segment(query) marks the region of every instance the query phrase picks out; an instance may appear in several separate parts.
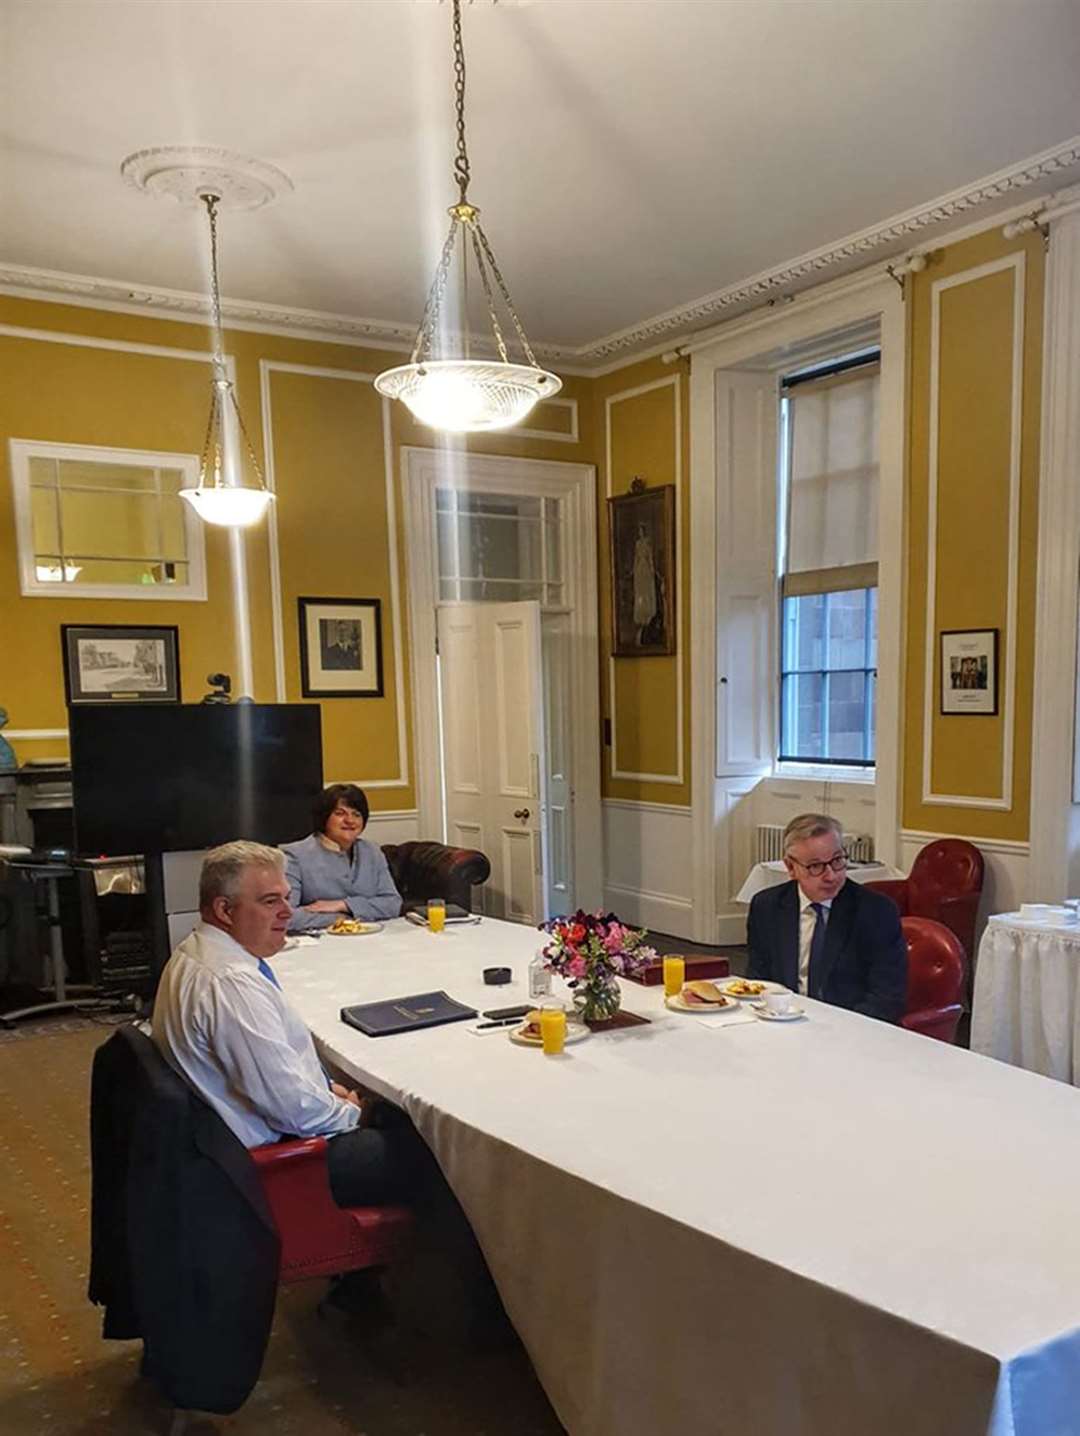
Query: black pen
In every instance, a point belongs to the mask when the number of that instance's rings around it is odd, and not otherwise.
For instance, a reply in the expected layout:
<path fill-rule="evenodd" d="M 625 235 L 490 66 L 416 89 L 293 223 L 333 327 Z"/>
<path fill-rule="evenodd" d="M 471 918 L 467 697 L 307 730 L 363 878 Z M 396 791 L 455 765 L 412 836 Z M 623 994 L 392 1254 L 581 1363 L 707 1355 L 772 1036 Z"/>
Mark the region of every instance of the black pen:
<path fill-rule="evenodd" d="M 520 1024 L 524 1021 L 523 1014 L 515 1017 L 480 1022 L 476 1024 L 476 1030 L 480 1031 Z"/>

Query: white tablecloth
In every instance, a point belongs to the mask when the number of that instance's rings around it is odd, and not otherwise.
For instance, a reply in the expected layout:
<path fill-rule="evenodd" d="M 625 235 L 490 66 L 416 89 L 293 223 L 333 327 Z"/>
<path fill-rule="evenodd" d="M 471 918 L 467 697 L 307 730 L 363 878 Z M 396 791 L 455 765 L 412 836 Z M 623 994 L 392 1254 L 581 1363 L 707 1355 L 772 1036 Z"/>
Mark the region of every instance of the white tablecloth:
<path fill-rule="evenodd" d="M 1055 909 L 1051 922 L 1024 921 L 1017 913 L 991 916 L 980 942 L 974 991 L 971 1039 L 972 1050 L 1080 1087 L 1080 927 L 1064 922 L 1064 909 Z"/>
<path fill-rule="evenodd" d="M 397 921 L 376 937 L 330 939 L 283 955 L 275 964 L 284 989 L 337 1065 L 406 1108 L 436 1155 L 476 1231 L 502 1295 L 554 1407 L 571 1436 L 847 1436 L 1047 1436 L 1080 1426 L 1080 1254 L 1075 1210 L 1080 1184 L 1080 1092 L 944 1044 L 811 1001 L 805 1022 L 707 1028 L 694 1016 L 665 1012 L 661 990 L 625 985 L 624 1006 L 654 1018 L 650 1026 L 591 1036 L 556 1059 L 455 1025 L 373 1041 L 340 1023 L 341 1005 L 441 988 L 476 1007 L 520 1001 L 537 933 L 487 920 L 436 936 Z M 509 964 L 518 979 L 512 988 L 483 988 L 482 967 Z"/>
<path fill-rule="evenodd" d="M 757 893 L 769 887 L 778 885 L 789 881 L 789 875 L 782 861 L 759 862 L 752 868 L 734 901 L 748 904 Z M 901 878 L 905 874 L 885 863 L 870 863 L 851 866 L 847 869 L 848 878 L 859 883 Z"/>

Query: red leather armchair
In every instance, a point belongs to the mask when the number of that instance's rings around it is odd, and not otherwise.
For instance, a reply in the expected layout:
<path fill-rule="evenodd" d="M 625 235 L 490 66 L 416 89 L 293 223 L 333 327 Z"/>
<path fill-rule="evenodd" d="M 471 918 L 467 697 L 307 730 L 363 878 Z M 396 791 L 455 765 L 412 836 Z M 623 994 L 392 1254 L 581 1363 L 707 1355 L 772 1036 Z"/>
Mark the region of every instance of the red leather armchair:
<path fill-rule="evenodd" d="M 398 845 L 384 845 L 382 849 L 405 909 L 422 906 L 430 898 L 442 898 L 461 907 L 467 912 L 472 912 L 472 888 L 485 882 L 490 875 L 490 861 L 481 851 L 456 848 L 430 841 L 408 841 Z"/>
<path fill-rule="evenodd" d="M 281 1241 L 279 1282 L 290 1283 L 316 1277 L 336 1275 L 366 1267 L 388 1265 L 398 1258 L 408 1243 L 414 1219 L 407 1208 L 395 1206 L 340 1208 L 331 1196 L 327 1168 L 327 1140 L 323 1137 L 288 1140 L 250 1150 Z"/>
<path fill-rule="evenodd" d="M 902 916 L 928 918 L 945 926 L 957 937 L 966 956 L 966 965 L 969 971 L 974 958 L 974 936 L 977 911 L 984 878 L 984 861 L 979 849 L 964 839 L 938 839 L 924 847 L 917 856 L 907 879 L 869 882 L 865 886 L 886 894 L 896 903 Z"/>
<path fill-rule="evenodd" d="M 907 1029 L 949 1043 L 955 1042 L 958 1023 L 963 1011 L 961 1000 L 965 975 L 965 957 L 958 938 L 945 926 L 931 919 L 916 917 L 902 917 L 901 924 L 908 951 L 908 980 L 907 1007 L 900 1024 Z"/>

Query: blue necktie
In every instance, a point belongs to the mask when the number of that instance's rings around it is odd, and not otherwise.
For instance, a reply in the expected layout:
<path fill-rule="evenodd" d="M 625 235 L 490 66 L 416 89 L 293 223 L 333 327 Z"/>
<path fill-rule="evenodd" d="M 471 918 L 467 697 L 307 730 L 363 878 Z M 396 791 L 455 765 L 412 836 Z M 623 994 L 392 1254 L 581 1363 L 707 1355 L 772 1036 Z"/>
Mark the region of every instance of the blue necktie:
<path fill-rule="evenodd" d="M 818 996 L 818 988 L 820 980 L 820 969 L 825 949 L 828 914 L 823 904 L 815 902 L 810 904 L 814 911 L 816 919 L 811 941 L 807 983 L 807 996 Z"/>
<path fill-rule="evenodd" d="M 263 976 L 267 978 L 272 984 L 280 990 L 280 986 L 272 969 L 264 959 L 258 958 L 258 967 Z"/>

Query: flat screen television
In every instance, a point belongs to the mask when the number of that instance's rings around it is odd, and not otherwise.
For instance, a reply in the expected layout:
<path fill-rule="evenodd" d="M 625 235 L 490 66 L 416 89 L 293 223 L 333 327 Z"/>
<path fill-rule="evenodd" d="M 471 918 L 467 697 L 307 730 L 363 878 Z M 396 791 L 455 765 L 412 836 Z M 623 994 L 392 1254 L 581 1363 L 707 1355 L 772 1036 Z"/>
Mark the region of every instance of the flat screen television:
<path fill-rule="evenodd" d="M 311 802 L 322 786 L 321 712 L 318 705 L 207 704 L 126 706 L 74 705 L 69 711 L 76 848 L 83 855 L 147 854 L 204 849 L 239 837 L 274 844 L 299 839 L 311 831 Z"/>

